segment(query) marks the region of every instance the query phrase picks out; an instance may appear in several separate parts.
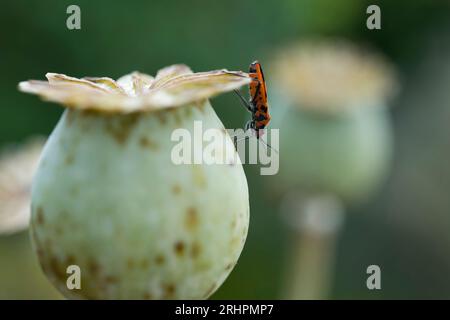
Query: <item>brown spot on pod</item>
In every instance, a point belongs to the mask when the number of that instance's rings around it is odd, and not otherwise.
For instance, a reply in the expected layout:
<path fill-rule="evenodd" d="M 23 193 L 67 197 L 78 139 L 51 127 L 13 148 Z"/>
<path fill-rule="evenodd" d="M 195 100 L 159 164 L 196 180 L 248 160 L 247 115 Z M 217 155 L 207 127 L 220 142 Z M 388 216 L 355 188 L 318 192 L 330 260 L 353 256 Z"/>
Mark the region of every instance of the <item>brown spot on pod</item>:
<path fill-rule="evenodd" d="M 106 276 L 104 280 L 105 280 L 106 284 L 114 284 L 118 282 L 118 281 L 117 277 L 113 276 Z"/>
<path fill-rule="evenodd" d="M 36 213 L 36 221 L 38 225 L 43 225 L 44 223 L 44 209 L 43 211 L 42 207 L 38 207 Z"/>
<path fill-rule="evenodd" d="M 87 109 L 86 110 L 82 110 L 80 111 L 79 112 L 80 117 L 83 118 L 95 117 L 96 116 L 100 113 L 99 112 L 95 110 L 91 110 Z M 74 112 L 78 112 L 78 111 L 76 111 Z"/>
<path fill-rule="evenodd" d="M 191 207 L 187 209 L 185 221 L 186 228 L 191 231 L 195 229 L 197 226 L 199 222 L 198 213 L 196 209 L 197 208 Z"/>
<path fill-rule="evenodd" d="M 184 254 L 185 250 L 185 244 L 183 242 L 179 241 L 175 243 L 174 248 L 175 252 L 178 256 L 182 256 Z"/>
<path fill-rule="evenodd" d="M 67 266 L 72 265 L 76 264 L 75 263 L 75 257 L 72 255 L 68 255 L 66 259 L 66 262 Z"/>
<path fill-rule="evenodd" d="M 169 299 L 173 297 L 175 293 L 176 289 L 175 285 L 173 284 L 168 284 L 163 286 L 164 296 L 162 296 L 166 299 Z"/>
<path fill-rule="evenodd" d="M 201 247 L 199 243 L 198 242 L 194 242 L 192 245 L 191 252 L 191 257 L 195 259 L 196 258 L 200 255 L 201 251 Z"/>
<path fill-rule="evenodd" d="M 37 248 L 36 253 L 37 251 L 38 258 L 41 260 L 44 258 L 45 254 L 43 250 L 39 248 Z"/>
<path fill-rule="evenodd" d="M 122 115 L 118 117 L 111 116 L 106 123 L 105 128 L 119 144 L 124 144 L 129 136 L 132 130 L 135 126 L 139 119 L 139 113 L 130 113 L 132 114 Z"/>
<path fill-rule="evenodd" d="M 153 295 L 149 292 L 145 292 L 143 295 L 143 299 L 146 300 L 151 300 L 153 299 Z"/>
<path fill-rule="evenodd" d="M 149 138 L 144 136 L 140 138 L 139 143 L 141 147 L 146 148 L 153 149 L 153 150 L 157 149 L 157 146 L 154 141 L 153 141 Z"/>
<path fill-rule="evenodd" d="M 67 274 L 66 273 L 66 269 L 65 269 L 63 264 L 59 262 L 57 258 L 56 257 L 52 257 L 50 258 L 49 269 L 50 273 L 58 280 L 61 282 L 65 283 L 66 281 Z"/>
<path fill-rule="evenodd" d="M 181 126 L 182 124 L 182 117 L 180 111 L 179 112 L 178 108 L 169 108 L 171 109 L 167 109 L 166 112 L 170 113 L 173 117 L 177 126 Z"/>
<path fill-rule="evenodd" d="M 99 275 L 100 269 L 101 269 L 99 264 L 94 260 L 89 260 L 88 263 L 88 270 L 91 275 L 96 276 L 98 273 Z"/>
<path fill-rule="evenodd" d="M 195 104 L 196 108 L 202 113 L 206 112 L 205 111 L 205 100 L 202 100 Z"/>
<path fill-rule="evenodd" d="M 172 188 L 172 193 L 175 195 L 177 195 L 181 193 L 181 187 L 178 185 L 174 185 Z"/>
<path fill-rule="evenodd" d="M 155 262 L 157 265 L 161 265 L 164 264 L 165 260 L 165 257 L 162 255 L 158 255 L 157 257 L 156 255 Z"/>

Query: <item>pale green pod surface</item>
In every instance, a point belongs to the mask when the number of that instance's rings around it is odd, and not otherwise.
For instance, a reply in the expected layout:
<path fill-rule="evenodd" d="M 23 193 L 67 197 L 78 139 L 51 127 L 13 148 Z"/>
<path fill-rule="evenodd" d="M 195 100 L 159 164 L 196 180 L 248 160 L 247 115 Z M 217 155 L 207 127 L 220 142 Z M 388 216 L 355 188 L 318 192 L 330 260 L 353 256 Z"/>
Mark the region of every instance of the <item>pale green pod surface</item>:
<path fill-rule="evenodd" d="M 192 132 L 194 120 L 201 120 L 204 128 L 224 128 L 209 103 L 193 105 L 156 112 L 112 115 L 67 109 L 45 147 L 32 189 L 32 216 L 31 229 L 34 242 L 43 269 L 56 287 L 66 296 L 94 299 L 196 299 L 207 298 L 222 284 L 236 263 L 245 242 L 249 221 L 249 205 L 246 179 L 241 164 L 193 165 L 174 165 L 171 160 L 172 149 L 176 143 L 170 140 L 173 129 L 184 128 Z M 81 290 L 69 290 L 66 285 L 67 276 L 66 269 L 71 264 L 81 268 Z M 234 153 L 232 141 L 224 130 L 220 131 L 228 141 L 226 151 Z"/>
<path fill-rule="evenodd" d="M 389 115 L 387 108 L 374 106 L 357 108 L 353 108 L 337 114 L 324 114 L 303 109 L 288 102 L 280 96 L 275 96 L 271 103 L 272 107 L 272 127 L 280 129 L 280 170 L 278 175 L 279 181 L 286 189 L 297 188 L 311 192 L 332 193 L 349 202 L 359 202 L 364 200 L 375 191 L 387 174 L 392 154 L 392 134 Z"/>

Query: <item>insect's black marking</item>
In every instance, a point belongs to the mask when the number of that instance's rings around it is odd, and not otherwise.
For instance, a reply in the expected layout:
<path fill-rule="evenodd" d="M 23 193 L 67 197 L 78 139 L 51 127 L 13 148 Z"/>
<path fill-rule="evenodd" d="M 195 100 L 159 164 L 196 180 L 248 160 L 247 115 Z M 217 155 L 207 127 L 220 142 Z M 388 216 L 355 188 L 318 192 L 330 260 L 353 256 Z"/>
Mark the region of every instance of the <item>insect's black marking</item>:
<path fill-rule="evenodd" d="M 259 93 L 261 85 L 262 84 L 258 82 L 258 84 L 256 88 L 254 97 L 253 98 L 252 103 L 254 106 L 256 110 L 257 107 L 255 103 L 259 97 Z"/>
<path fill-rule="evenodd" d="M 264 121 L 266 118 L 266 116 L 262 114 L 258 114 L 260 115 L 256 117 L 256 120 L 259 121 Z"/>

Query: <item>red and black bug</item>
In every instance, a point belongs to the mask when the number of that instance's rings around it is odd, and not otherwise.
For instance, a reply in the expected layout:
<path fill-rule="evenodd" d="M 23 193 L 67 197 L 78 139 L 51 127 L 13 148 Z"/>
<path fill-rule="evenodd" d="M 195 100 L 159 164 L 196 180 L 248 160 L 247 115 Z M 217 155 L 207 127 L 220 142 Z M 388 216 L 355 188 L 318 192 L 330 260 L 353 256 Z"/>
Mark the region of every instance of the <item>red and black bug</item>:
<path fill-rule="evenodd" d="M 264 130 L 269 123 L 271 118 L 269 113 L 269 109 L 267 97 L 267 89 L 261 64 L 257 60 L 250 64 L 249 75 L 252 79 L 249 85 L 250 100 L 248 101 L 242 96 L 238 90 L 234 90 L 246 108 L 252 114 L 252 119 L 248 121 L 245 127 L 245 130 L 250 129 L 254 131 L 257 139 L 260 140 L 260 137 L 264 134 Z M 261 139 L 262 142 L 270 148 L 270 146 Z"/>

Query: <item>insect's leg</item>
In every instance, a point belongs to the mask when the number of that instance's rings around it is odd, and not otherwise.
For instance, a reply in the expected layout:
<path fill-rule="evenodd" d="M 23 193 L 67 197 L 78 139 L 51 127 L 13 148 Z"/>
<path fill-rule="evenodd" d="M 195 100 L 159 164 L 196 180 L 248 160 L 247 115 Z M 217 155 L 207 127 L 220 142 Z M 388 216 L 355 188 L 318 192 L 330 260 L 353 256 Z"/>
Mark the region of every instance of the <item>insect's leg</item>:
<path fill-rule="evenodd" d="M 273 148 L 271 145 L 266 142 L 261 138 L 257 137 L 258 141 L 260 141 L 262 144 L 266 149 L 266 152 L 268 147 L 269 148 L 278 154 L 279 153 L 277 149 Z M 266 147 L 267 145 L 267 148 Z"/>
<path fill-rule="evenodd" d="M 238 137 L 236 136 L 233 137 L 233 140 L 236 151 L 237 149 L 237 143 L 243 140 L 248 140 L 246 139 L 251 138 L 249 136 L 245 134 L 244 136 L 238 139 Z"/>
<path fill-rule="evenodd" d="M 254 128 L 254 122 L 253 120 L 249 120 L 246 124 L 244 128 L 244 131 L 248 131 L 250 129 Z"/>
<path fill-rule="evenodd" d="M 249 112 L 253 112 L 253 108 L 254 109 L 252 105 L 243 97 L 239 91 L 235 89 L 234 91 L 240 99 L 243 104 Z"/>
<path fill-rule="evenodd" d="M 246 135 L 243 135 L 245 136 L 238 139 L 237 138 L 237 136 L 233 137 L 236 138 L 234 141 L 235 143 L 235 147 L 237 147 L 237 142 L 239 142 L 243 140 L 249 139 L 250 137 Z"/>
<path fill-rule="evenodd" d="M 244 136 L 238 139 L 238 136 L 234 136 L 232 137 L 234 142 L 235 147 L 237 150 L 237 143 L 240 141 L 248 139 L 246 138 L 250 138 L 247 134 L 248 129 L 254 128 L 253 127 L 253 120 L 249 120 L 246 124 L 244 128 L 245 134 L 244 132 Z"/>

